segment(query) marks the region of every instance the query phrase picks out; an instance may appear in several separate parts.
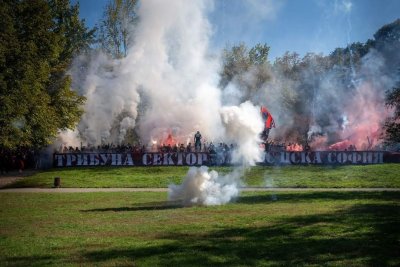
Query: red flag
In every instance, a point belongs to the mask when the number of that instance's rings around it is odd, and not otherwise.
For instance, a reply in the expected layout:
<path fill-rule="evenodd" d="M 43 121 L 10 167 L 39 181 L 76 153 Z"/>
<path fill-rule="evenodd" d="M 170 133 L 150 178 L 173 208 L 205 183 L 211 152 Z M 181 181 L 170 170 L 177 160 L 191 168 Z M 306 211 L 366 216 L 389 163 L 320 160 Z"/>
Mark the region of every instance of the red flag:
<path fill-rule="evenodd" d="M 265 128 L 268 129 L 275 128 L 275 124 L 274 120 L 272 116 L 266 107 L 262 106 L 261 105 L 261 110 L 262 116 L 265 121 Z"/>

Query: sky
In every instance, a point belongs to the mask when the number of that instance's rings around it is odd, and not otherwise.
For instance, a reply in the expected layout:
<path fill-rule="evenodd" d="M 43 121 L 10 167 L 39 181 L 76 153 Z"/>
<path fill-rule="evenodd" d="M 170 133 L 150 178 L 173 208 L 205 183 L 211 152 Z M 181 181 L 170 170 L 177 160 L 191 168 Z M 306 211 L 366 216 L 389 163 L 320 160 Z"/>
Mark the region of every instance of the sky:
<path fill-rule="evenodd" d="M 266 43 L 270 48 L 270 60 L 273 61 L 277 57 L 282 56 L 286 51 L 295 52 L 303 56 L 308 52 L 328 54 L 338 47 L 343 47 L 352 42 L 364 42 L 373 38 L 373 34 L 382 26 L 400 18 L 400 0 L 216 0 L 209 2 L 210 7 L 207 15 L 212 26 L 213 34 L 210 44 L 212 52 L 217 52 L 228 45 L 238 44 L 243 42 L 250 47 L 258 43 Z M 90 28 L 96 25 L 102 17 L 104 5 L 110 0 L 72 0 L 73 3 L 80 2 L 80 16 Z"/>

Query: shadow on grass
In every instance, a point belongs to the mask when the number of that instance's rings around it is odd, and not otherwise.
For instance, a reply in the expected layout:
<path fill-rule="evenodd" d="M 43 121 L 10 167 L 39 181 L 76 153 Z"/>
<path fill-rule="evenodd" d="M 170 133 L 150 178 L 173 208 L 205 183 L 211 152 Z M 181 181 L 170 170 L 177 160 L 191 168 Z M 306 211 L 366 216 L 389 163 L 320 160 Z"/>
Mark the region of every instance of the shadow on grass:
<path fill-rule="evenodd" d="M 339 200 L 369 200 L 373 199 L 386 200 L 400 200 L 400 193 L 398 192 L 380 191 L 382 192 L 354 192 L 344 191 L 326 192 L 321 191 L 321 192 L 288 193 L 276 192 L 271 192 L 264 194 L 244 195 L 237 199 L 236 203 L 247 204 L 252 204 L 263 203 L 261 204 L 274 203 L 271 201 L 286 202 L 290 203 L 293 202 L 297 203 L 302 202 L 318 201 Z"/>
<path fill-rule="evenodd" d="M 47 256 L 29 256 L 9 257 L 0 260 L 1 267 L 2 266 L 47 266 L 52 265 L 55 263 L 56 259 L 55 257 L 50 255 L 45 255 Z"/>
<path fill-rule="evenodd" d="M 301 266 L 309 265 L 358 266 L 400 266 L 400 241 L 400 209 L 398 192 L 314 192 L 297 194 L 287 193 L 277 195 L 280 200 L 291 201 L 327 199 L 342 200 L 365 199 L 377 199 L 374 204 L 357 204 L 332 213 L 293 216 L 285 215 L 274 219 L 268 226 L 264 224 L 257 226 L 251 224 L 241 227 L 225 227 L 206 232 L 192 231 L 187 227 L 177 231 L 171 229 L 142 242 L 137 248 L 133 246 L 120 248 L 91 248 L 67 258 L 76 260 L 75 265 L 119 265 L 122 261 L 126 267 L 131 263 L 136 265 L 159 266 Z M 65 262 L 65 258 L 55 259 L 50 256 L 26 257 L 0 258 L 0 266 L 41 266 L 50 265 L 57 261 Z M 82 212 L 134 211 L 141 210 L 147 211 L 180 208 L 176 203 L 164 202 L 151 202 L 129 207 L 124 207 L 84 210 Z M 262 203 L 272 202 L 268 193 L 253 196 L 245 196 L 237 202 L 248 203 L 252 201 Z M 251 223 L 251 218 L 246 219 Z"/>
<path fill-rule="evenodd" d="M 140 204 L 134 205 L 130 207 L 119 207 L 103 208 L 84 210 L 79 210 L 82 212 L 108 212 L 110 211 L 115 212 L 119 212 L 140 211 L 146 211 L 161 210 L 165 210 L 183 208 L 183 207 L 180 202 L 170 201 L 164 201 L 162 202 L 151 202 L 143 204 Z"/>
<path fill-rule="evenodd" d="M 144 262 L 162 266 L 253 266 L 270 265 L 289 266 L 318 265 L 385 266 L 400 266 L 400 258 L 398 254 L 400 247 L 399 239 L 400 233 L 400 209 L 398 204 L 386 202 L 382 204 L 358 204 L 346 209 L 336 212 L 324 214 L 284 217 L 276 220 L 272 225 L 256 227 L 252 226 L 236 228 L 227 228 L 203 233 L 179 232 L 168 232 L 155 238 L 153 245 L 147 245 L 142 247 L 129 249 L 107 249 L 88 252 L 81 255 L 88 262 L 94 264 L 125 259 L 138 264 Z M 331 198 L 348 199 L 354 199 L 335 193 L 328 193 Z M 357 198 L 367 198 L 363 193 L 356 193 Z M 293 201 L 294 197 L 289 194 L 288 199 Z M 319 197 L 317 193 L 312 193 L 314 198 Z M 385 199 L 385 195 L 379 195 L 380 199 Z"/>

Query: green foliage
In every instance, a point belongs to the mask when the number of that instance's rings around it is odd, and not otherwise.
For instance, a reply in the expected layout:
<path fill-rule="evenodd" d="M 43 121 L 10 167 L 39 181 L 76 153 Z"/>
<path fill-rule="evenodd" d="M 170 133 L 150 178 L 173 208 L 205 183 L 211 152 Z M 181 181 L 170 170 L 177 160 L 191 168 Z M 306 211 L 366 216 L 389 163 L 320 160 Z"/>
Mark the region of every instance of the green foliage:
<path fill-rule="evenodd" d="M 231 47 L 223 49 L 222 59 L 223 67 L 221 72 L 220 87 L 225 88 L 228 84 L 232 82 L 244 93 L 241 100 L 242 101 L 249 99 L 252 94 L 263 86 L 270 78 L 268 56 L 270 47 L 265 44 L 258 44 L 250 49 L 243 43 Z"/>
<path fill-rule="evenodd" d="M 268 56 L 270 48 L 270 47 L 265 44 L 256 44 L 256 46 L 252 47 L 248 53 L 250 62 L 255 65 L 260 65 L 264 64 L 268 62 Z"/>
<path fill-rule="evenodd" d="M 374 41 L 368 40 L 370 41 L 365 44 L 359 42 L 350 44 L 345 48 L 337 48 L 329 55 L 329 59 L 332 66 L 338 66 L 345 67 L 348 71 L 352 67 L 351 64 L 358 69 L 360 67 L 361 59 L 364 56 L 368 53 L 370 48 L 374 45 Z"/>
<path fill-rule="evenodd" d="M 237 45 L 230 48 L 225 48 L 223 51 L 222 61 L 223 63 L 223 67 L 221 75 L 221 87 L 225 87 L 235 76 L 241 74 L 245 72 L 249 69 L 250 64 L 250 60 L 247 54 L 247 50 L 246 44 L 242 43 L 239 45 Z"/>
<path fill-rule="evenodd" d="M 71 5 L 69 0 L 47 0 L 50 6 L 52 11 L 53 19 L 55 23 L 54 27 L 54 31 L 63 35 L 63 47 L 59 60 L 69 62 L 73 56 L 79 53 L 84 52 L 90 49 L 90 45 L 94 42 L 94 36 L 96 29 L 89 29 L 85 26 L 84 21 L 79 19 L 79 4 Z"/>
<path fill-rule="evenodd" d="M 392 89 L 392 90 L 387 92 L 386 97 L 386 105 L 394 110 L 394 115 L 386 120 L 385 125 L 386 134 L 385 135 L 385 141 L 388 145 L 393 144 L 400 143 L 400 82 L 398 82 L 397 86 Z"/>
<path fill-rule="evenodd" d="M 137 0 L 109 0 L 104 9 L 103 17 L 100 23 L 98 35 L 97 37 L 102 49 L 115 58 L 125 57 L 127 54 L 128 47 L 131 43 L 129 36 L 130 31 L 132 30 L 132 26 L 137 20 L 136 8 L 137 4 Z"/>
<path fill-rule="evenodd" d="M 395 43 L 399 42 L 400 38 L 400 19 L 397 19 L 397 20 L 391 23 L 385 25 L 378 30 L 374 35 L 375 41 L 381 44 L 388 43 Z"/>
<path fill-rule="evenodd" d="M 298 53 L 292 52 L 294 53 L 285 52 L 285 54 L 281 57 L 276 58 L 275 62 L 274 63 L 274 67 L 280 71 L 285 76 L 283 77 L 289 78 L 293 80 L 295 80 L 299 79 L 300 71 L 300 67 L 301 59 Z"/>
<path fill-rule="evenodd" d="M 84 99 L 70 88 L 70 78 L 66 75 L 66 71 L 74 55 L 82 50 L 87 49 L 93 37 L 93 31 L 88 31 L 83 22 L 78 17 L 78 6 L 70 6 L 69 0 L 54 1 L 35 0 L 31 1 L 4 1 L 0 8 L 0 15 L 4 20 L 4 26 L 0 31 L 0 83 L 1 87 L 0 96 L 0 146 L 11 149 L 21 146 L 41 147 L 50 143 L 52 139 L 60 129 L 73 128 L 81 116 Z"/>

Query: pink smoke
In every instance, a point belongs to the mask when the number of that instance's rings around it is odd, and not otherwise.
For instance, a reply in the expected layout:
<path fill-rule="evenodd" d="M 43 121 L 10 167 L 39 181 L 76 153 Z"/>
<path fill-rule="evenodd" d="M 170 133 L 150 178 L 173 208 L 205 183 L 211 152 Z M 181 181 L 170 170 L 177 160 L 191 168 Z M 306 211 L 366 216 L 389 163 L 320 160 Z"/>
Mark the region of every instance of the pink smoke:
<path fill-rule="evenodd" d="M 348 124 L 344 126 L 344 128 L 340 135 L 344 143 L 337 145 L 340 146 L 354 144 L 358 150 L 367 150 L 371 149 L 382 142 L 380 138 L 382 131 L 382 126 L 385 119 L 389 116 L 390 112 L 385 106 L 384 96 L 381 92 L 384 90 L 378 90 L 374 88 L 372 82 L 367 81 L 360 84 L 357 89 L 357 92 L 354 96 L 353 100 L 345 109 L 345 113 L 348 119 Z"/>
<path fill-rule="evenodd" d="M 329 146 L 328 149 L 331 150 L 343 151 L 348 149 L 352 143 L 352 142 L 348 140 L 345 140 L 338 142 Z"/>
<path fill-rule="evenodd" d="M 323 135 L 324 136 L 319 136 L 315 137 L 310 145 L 311 150 L 318 151 L 322 151 L 327 149 L 327 140 L 328 140 L 327 136 Z"/>

